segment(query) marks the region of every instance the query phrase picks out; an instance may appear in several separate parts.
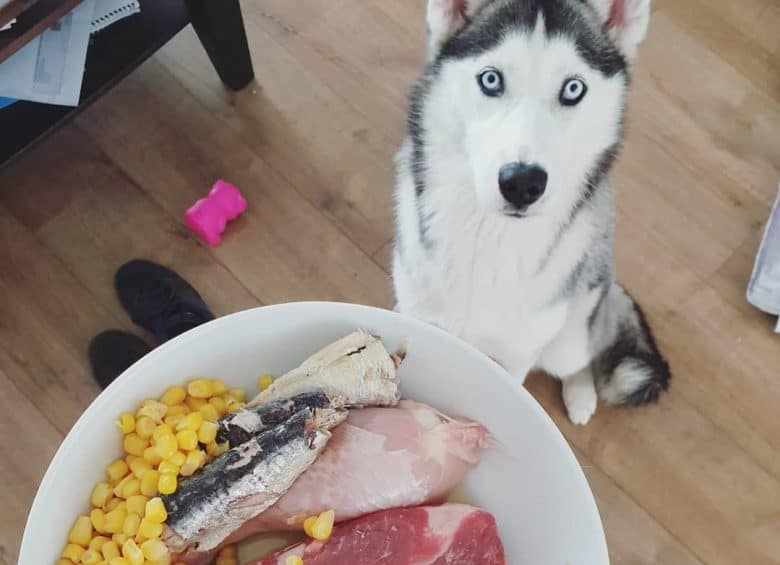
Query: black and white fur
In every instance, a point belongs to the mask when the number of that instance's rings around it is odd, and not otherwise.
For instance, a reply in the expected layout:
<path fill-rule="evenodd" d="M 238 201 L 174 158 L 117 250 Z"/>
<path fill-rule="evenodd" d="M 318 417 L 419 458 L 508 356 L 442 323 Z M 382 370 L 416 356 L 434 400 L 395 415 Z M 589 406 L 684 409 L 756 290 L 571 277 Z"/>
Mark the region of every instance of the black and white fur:
<path fill-rule="evenodd" d="M 397 235 L 393 271 L 398 310 L 433 323 L 473 343 L 522 380 L 531 369 L 537 367 L 563 380 L 563 398 L 572 422 L 584 425 L 596 410 L 597 394 L 612 404 L 641 404 L 653 401 L 668 387 L 670 373 L 638 305 L 613 279 L 613 192 L 606 176 L 619 150 L 630 65 L 648 26 L 650 0 L 428 0 L 429 64 L 410 95 L 409 133 L 397 157 Z M 499 172 L 507 163 L 531 164 L 547 173 L 543 196 L 527 206 L 507 201 L 499 187 Z M 582 85 L 566 82 L 577 79 L 588 89 L 577 103 L 565 102 L 564 86 L 582 94 Z M 496 75 L 483 76 L 487 68 L 500 72 L 501 89 L 485 90 L 497 84 Z"/>

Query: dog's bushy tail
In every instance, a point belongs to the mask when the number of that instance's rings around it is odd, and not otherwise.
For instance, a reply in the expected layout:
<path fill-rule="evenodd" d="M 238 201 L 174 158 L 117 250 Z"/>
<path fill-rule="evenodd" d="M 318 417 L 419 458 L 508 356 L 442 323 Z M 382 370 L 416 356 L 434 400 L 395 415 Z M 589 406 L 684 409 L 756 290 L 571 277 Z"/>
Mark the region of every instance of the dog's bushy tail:
<path fill-rule="evenodd" d="M 593 360 L 594 378 L 600 397 L 608 403 L 618 405 L 640 405 L 657 401 L 661 393 L 668 388 L 671 375 L 668 363 L 661 354 L 642 310 L 632 297 L 618 283 L 613 283 L 594 315 L 594 330 L 603 337 L 601 353 Z"/>

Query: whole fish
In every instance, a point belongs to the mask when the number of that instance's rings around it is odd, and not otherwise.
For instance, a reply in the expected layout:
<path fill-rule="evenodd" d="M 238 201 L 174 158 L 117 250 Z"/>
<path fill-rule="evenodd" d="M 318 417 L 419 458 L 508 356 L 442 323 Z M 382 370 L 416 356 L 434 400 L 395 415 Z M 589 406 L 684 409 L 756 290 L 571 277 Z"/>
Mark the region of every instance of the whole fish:
<path fill-rule="evenodd" d="M 306 407 L 293 414 L 279 425 L 266 429 L 213 460 L 198 473 L 182 481 L 175 493 L 162 498 L 168 513 L 164 540 L 170 551 L 175 554 L 189 550 L 208 551 L 216 547 L 232 533 L 276 502 L 292 485 L 299 475 L 311 465 L 325 446 L 331 436 L 329 430 L 346 419 L 347 411 L 329 408 L 317 409 Z"/>

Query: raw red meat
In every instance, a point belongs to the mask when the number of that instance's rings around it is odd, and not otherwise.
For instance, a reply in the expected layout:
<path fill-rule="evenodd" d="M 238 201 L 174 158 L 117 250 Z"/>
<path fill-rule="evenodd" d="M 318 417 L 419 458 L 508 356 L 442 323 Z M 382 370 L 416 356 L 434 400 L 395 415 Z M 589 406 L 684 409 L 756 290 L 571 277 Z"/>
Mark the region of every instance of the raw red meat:
<path fill-rule="evenodd" d="M 502 544 L 498 536 L 495 520 L 492 515 L 482 509 L 459 504 L 436 506 L 392 509 L 374 513 L 336 526 L 331 538 L 326 543 L 313 540 L 305 541 L 257 561 L 254 565 L 284 565 L 287 557 L 296 555 L 302 557 L 305 565 L 447 565 L 502 565 L 506 563 Z"/>

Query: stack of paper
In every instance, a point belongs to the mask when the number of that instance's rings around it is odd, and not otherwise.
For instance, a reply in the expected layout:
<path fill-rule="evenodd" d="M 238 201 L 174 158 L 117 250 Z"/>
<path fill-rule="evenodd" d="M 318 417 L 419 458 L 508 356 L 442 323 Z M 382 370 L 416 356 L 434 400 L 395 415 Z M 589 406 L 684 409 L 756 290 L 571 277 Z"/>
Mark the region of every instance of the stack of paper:
<path fill-rule="evenodd" d="M 141 10 L 137 0 L 84 0 L 78 6 L 0 65 L 0 97 L 4 97 L 52 104 L 78 106 L 90 34 Z"/>

